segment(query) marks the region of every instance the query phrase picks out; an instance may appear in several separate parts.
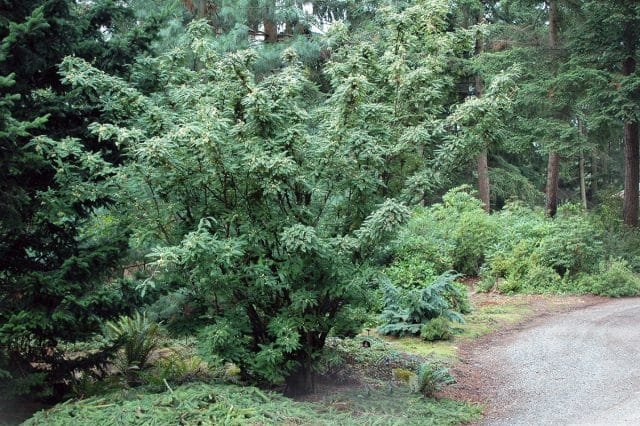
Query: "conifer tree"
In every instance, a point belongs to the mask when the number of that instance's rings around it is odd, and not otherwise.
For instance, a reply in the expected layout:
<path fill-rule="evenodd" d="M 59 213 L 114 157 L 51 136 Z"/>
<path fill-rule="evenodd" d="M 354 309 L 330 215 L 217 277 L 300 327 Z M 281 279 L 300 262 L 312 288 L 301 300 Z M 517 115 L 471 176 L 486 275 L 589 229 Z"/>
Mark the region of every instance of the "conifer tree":
<path fill-rule="evenodd" d="M 105 228 L 102 233 L 93 234 L 86 229 L 93 209 L 106 203 L 112 195 L 112 185 L 107 181 L 112 172 L 111 162 L 117 162 L 119 157 L 114 146 L 99 145 L 97 139 L 88 137 L 87 121 L 100 114 L 100 109 L 81 93 L 68 93 L 58 75 L 58 64 L 65 55 L 76 54 L 92 60 L 113 72 L 124 71 L 126 62 L 138 53 L 153 38 L 144 29 L 134 26 L 130 31 L 118 33 L 118 25 L 126 26 L 129 11 L 110 2 L 97 2 L 89 6 L 66 0 L 49 1 L 9 1 L 0 19 L 0 190 L 0 369 L 9 379 L 2 382 L 0 395 L 50 393 L 52 383 L 61 383 L 74 368 L 95 364 L 96 359 L 64 360 L 58 347 L 59 342 L 81 339 L 96 331 L 102 319 L 129 308 L 117 283 L 105 284 L 104 278 L 126 250 L 126 235 L 116 227 Z"/>

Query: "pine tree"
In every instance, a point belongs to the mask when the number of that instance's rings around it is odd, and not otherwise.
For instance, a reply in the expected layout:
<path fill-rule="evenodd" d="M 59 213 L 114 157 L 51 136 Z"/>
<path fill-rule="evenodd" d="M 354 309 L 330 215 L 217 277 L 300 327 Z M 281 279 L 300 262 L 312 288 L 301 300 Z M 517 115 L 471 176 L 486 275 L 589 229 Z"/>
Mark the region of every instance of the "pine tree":
<path fill-rule="evenodd" d="M 128 10 L 111 2 L 96 2 L 91 7 L 64 0 L 4 2 L 7 7 L 0 20 L 0 105 L 3 113 L 0 122 L 0 187 L 2 191 L 0 225 L 0 369 L 11 378 L 1 385 L 3 395 L 50 393 L 52 383 L 61 383 L 76 368 L 98 363 L 100 356 L 68 360 L 62 357 L 58 346 L 61 342 L 81 339 L 96 331 L 102 319 L 129 308 L 119 285 L 104 281 L 110 270 L 126 251 L 126 234 L 116 227 L 107 227 L 100 233 L 92 233 L 88 228 L 91 211 L 108 202 L 114 190 L 108 180 L 113 172 L 110 162 L 117 162 L 119 157 L 114 146 L 105 145 L 88 136 L 86 127 L 91 117 L 100 115 L 100 109 L 81 93 L 68 93 L 58 74 L 58 63 L 68 54 L 83 55 L 115 73 L 126 69 L 124 62 L 136 55 L 153 37 L 135 26 L 130 31 L 117 33 L 116 26 L 130 23 Z M 111 31 L 111 38 L 105 37 L 105 31 Z"/>
<path fill-rule="evenodd" d="M 598 77 L 591 82 L 594 86 L 598 85 L 598 92 L 591 99 L 599 122 L 617 123 L 608 127 L 616 129 L 621 135 L 624 142 L 624 197 L 623 220 L 626 225 L 635 227 L 638 223 L 638 193 L 639 181 L 638 102 L 640 95 L 638 88 L 637 62 L 640 32 L 640 9 L 635 1 L 588 0 L 580 4 L 579 12 L 582 18 L 575 26 L 574 44 L 576 60 Z"/>

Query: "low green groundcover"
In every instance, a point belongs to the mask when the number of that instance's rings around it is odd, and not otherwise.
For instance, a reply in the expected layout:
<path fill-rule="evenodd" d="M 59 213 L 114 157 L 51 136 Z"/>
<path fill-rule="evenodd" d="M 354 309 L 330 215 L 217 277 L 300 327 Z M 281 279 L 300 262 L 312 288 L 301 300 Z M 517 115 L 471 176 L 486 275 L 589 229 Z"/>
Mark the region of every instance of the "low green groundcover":
<path fill-rule="evenodd" d="M 390 393 L 387 389 L 347 392 L 329 398 L 327 404 L 299 402 L 252 387 L 243 387 L 232 385 L 191 383 L 163 393 L 145 393 L 144 389 L 121 391 L 104 396 L 61 404 L 49 410 L 39 412 L 24 425 L 101 425 L 228 425 L 265 424 L 346 425 L 352 424 L 381 425 L 391 424 L 452 425 L 475 420 L 480 416 L 480 407 L 452 401 L 427 399 L 400 388 Z"/>

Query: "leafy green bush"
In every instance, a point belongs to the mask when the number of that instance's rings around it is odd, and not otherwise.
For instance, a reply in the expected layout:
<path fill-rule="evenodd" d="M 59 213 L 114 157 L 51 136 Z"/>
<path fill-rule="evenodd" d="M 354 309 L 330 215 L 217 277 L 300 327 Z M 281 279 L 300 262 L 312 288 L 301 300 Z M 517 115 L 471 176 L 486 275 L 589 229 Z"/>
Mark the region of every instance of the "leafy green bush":
<path fill-rule="evenodd" d="M 453 330 L 451 326 L 451 322 L 447 319 L 443 317 L 438 317 L 430 320 L 422 326 L 420 333 L 421 338 L 427 341 L 448 340 L 452 338 L 453 334 Z"/>
<path fill-rule="evenodd" d="M 484 260 L 485 254 L 488 248 L 494 241 L 498 230 L 492 216 L 488 215 L 483 209 L 482 202 L 471 194 L 467 186 L 451 189 L 443 198 L 443 206 L 434 206 L 435 215 L 444 226 L 445 230 L 444 238 L 452 239 L 454 246 L 452 254 L 454 265 L 453 269 L 463 274 L 477 275 Z"/>
<path fill-rule="evenodd" d="M 487 250 L 485 263 L 481 269 L 482 281 L 478 291 L 487 291 L 495 287 L 503 293 L 527 292 L 531 293 L 577 291 L 574 280 L 581 274 L 593 272 L 604 256 L 602 234 L 592 224 L 586 216 L 571 205 L 565 206 L 559 210 L 557 218 L 553 220 L 545 217 L 543 212 L 529 209 L 519 204 L 509 205 L 501 212 L 494 214 L 494 219 L 500 228 L 500 232 L 496 237 L 496 242 Z"/>
<path fill-rule="evenodd" d="M 412 218 L 399 234 L 391 246 L 396 260 L 390 269 L 394 284 L 407 288 L 413 285 L 424 286 L 424 279 L 434 277 L 452 269 L 464 274 L 476 275 L 484 260 L 486 250 L 495 240 L 496 227 L 493 218 L 484 211 L 481 202 L 471 194 L 468 185 L 450 190 L 443 198 L 443 203 L 434 205 L 428 208 L 416 209 Z"/>
<path fill-rule="evenodd" d="M 496 280 L 497 288 L 501 293 L 506 294 L 511 294 L 521 292 L 522 288 L 521 282 L 517 279 L 504 279 L 500 278 Z"/>
<path fill-rule="evenodd" d="M 498 282 L 497 278 L 489 273 L 485 270 L 481 270 L 480 274 L 481 280 L 475 285 L 475 291 L 482 293 L 486 293 L 491 291 L 495 289 Z"/>
<path fill-rule="evenodd" d="M 519 281 L 520 288 L 526 291 L 535 292 L 557 292 L 563 290 L 562 286 L 563 280 L 554 269 L 548 266 L 544 266 L 539 264 L 533 263 L 528 269 L 523 277 Z"/>
<path fill-rule="evenodd" d="M 382 325 L 377 329 L 381 334 L 398 336 L 413 335 L 418 335 L 423 325 L 434 318 L 443 317 L 452 321 L 463 322 L 462 314 L 453 307 L 467 306 L 465 291 L 455 285 L 454 281 L 460 275 L 449 272 L 440 276 L 431 284 L 420 290 L 414 290 L 404 291 L 388 283 L 383 287 L 385 307 L 381 315 Z"/>
<path fill-rule="evenodd" d="M 411 220 L 400 230 L 397 237 L 390 245 L 394 259 L 399 260 L 408 260 L 416 258 L 428 263 L 431 269 L 438 274 L 453 269 L 453 261 L 451 254 L 453 250 L 453 246 L 451 241 L 445 240 L 439 235 L 439 231 L 435 226 L 435 220 L 431 215 L 429 210 L 419 207 L 414 210 Z"/>
<path fill-rule="evenodd" d="M 420 366 L 416 375 L 411 380 L 410 384 L 413 391 L 428 396 L 432 396 L 437 392 L 442 389 L 443 385 L 455 383 L 455 380 L 447 368 L 429 363 L 425 363 Z"/>
<path fill-rule="evenodd" d="M 437 266 L 422 256 L 413 256 L 415 257 L 398 259 L 385 269 L 385 273 L 396 286 L 406 289 L 411 289 L 422 288 L 426 285 L 434 280 L 440 273 L 437 272 Z"/>
<path fill-rule="evenodd" d="M 348 318 L 352 330 L 354 317 L 338 316 L 342 310 L 365 306 L 370 287 L 360 275 L 372 253 L 393 236 L 396 229 L 410 217 L 409 208 L 391 197 L 400 191 L 386 192 L 389 172 L 407 156 L 413 156 L 413 148 L 389 134 L 391 118 L 387 105 L 377 104 L 376 87 L 365 76 L 342 72 L 343 62 L 331 62 L 326 74 L 329 96 L 319 93 L 292 48 L 281 52 L 282 66 L 265 76 L 255 74 L 256 51 L 247 50 L 232 53 L 214 48 L 216 38 L 206 21 L 192 22 L 170 52 L 141 60 L 133 67 L 139 71 L 129 80 L 118 79 L 95 68 L 80 58 L 68 57 L 61 67 L 66 82 L 80 91 L 90 90 L 105 102 L 102 106 L 118 113 L 112 119 L 91 126 L 97 137 L 108 142 L 125 141 L 127 162 L 118 174 L 126 208 L 131 208 L 133 240 L 151 244 L 155 282 L 170 293 L 174 276 L 183 277 L 178 286 L 188 288 L 187 298 L 197 302 L 190 306 L 197 328 L 206 327 L 201 351 L 220 356 L 239 365 L 246 376 L 286 385 L 289 392 L 311 392 L 313 364 L 331 330 L 343 328 L 339 321 Z M 147 70 L 157 77 L 157 86 L 141 91 L 141 80 Z M 349 60 L 366 61 L 372 58 L 364 51 L 362 56 L 348 54 Z M 310 96 L 327 101 L 309 107 Z"/>
<path fill-rule="evenodd" d="M 548 234 L 544 236 L 536 250 L 541 264 L 553 267 L 560 276 L 567 274 L 573 276 L 580 272 L 590 272 L 594 271 L 600 260 L 604 257 L 602 237 L 600 233 L 585 216 L 576 214 L 566 215 L 561 209 Z"/>
<path fill-rule="evenodd" d="M 470 194 L 466 186 L 450 190 L 443 198 L 443 203 L 426 208 L 418 208 L 391 246 L 393 262 L 384 270 L 394 286 L 403 289 L 421 289 L 446 267 L 452 267 L 462 273 L 471 274 L 480 273 L 482 279 L 477 288 L 481 292 L 496 288 L 503 293 L 527 292 L 532 293 L 577 292 L 586 291 L 598 294 L 634 294 L 632 270 L 640 271 L 640 233 L 622 229 L 608 229 L 600 225 L 598 213 L 593 215 L 583 212 L 579 206 L 568 204 L 561 206 L 555 219 L 548 219 L 542 210 L 529 208 L 519 202 L 507 204 L 503 210 L 488 216 L 482 209 L 480 202 Z M 614 263 L 608 272 L 597 266 L 609 256 L 616 256 L 627 262 L 624 268 Z M 617 282 L 611 291 L 591 283 L 596 275 L 603 281 Z M 415 327 L 410 327 L 399 334 L 414 334 Z M 451 305 L 451 309 L 463 312 L 466 307 Z M 397 324 L 406 312 L 398 310 Z M 595 274 L 593 279 L 584 277 L 589 274 Z M 381 328 L 392 334 L 391 329 Z"/>
<path fill-rule="evenodd" d="M 627 261 L 630 269 L 637 273 L 640 273 L 640 230 L 626 227 L 616 231 L 606 230 L 603 238 L 604 244 L 603 251 L 608 254 L 609 258 L 620 259 Z"/>
<path fill-rule="evenodd" d="M 375 322 L 377 315 L 370 310 L 363 307 L 357 307 L 353 308 L 346 308 L 336 315 L 336 323 L 332 328 L 329 335 L 333 337 L 351 338 L 356 336 L 362 331 L 363 323 L 368 323 Z"/>
<path fill-rule="evenodd" d="M 594 224 L 599 228 L 611 233 L 619 234 L 625 231 L 623 221 L 623 198 L 619 196 L 619 187 L 612 187 L 595 194 L 597 199 L 596 207 L 593 211 L 592 217 Z"/>
<path fill-rule="evenodd" d="M 206 327 L 201 330 L 198 336 L 198 350 L 203 359 L 210 362 L 217 362 L 221 359 L 235 363 L 239 363 L 247 354 L 245 346 L 247 338 L 242 335 L 243 332 L 248 325 L 244 324 L 234 324 L 230 321 L 222 319 L 214 324 Z"/>
<path fill-rule="evenodd" d="M 583 291 L 605 296 L 614 297 L 635 296 L 640 295 L 640 276 L 632 271 L 625 260 L 618 259 L 607 262 L 602 262 L 599 267 L 599 271 L 595 274 L 583 276 L 579 281 L 579 286 Z"/>

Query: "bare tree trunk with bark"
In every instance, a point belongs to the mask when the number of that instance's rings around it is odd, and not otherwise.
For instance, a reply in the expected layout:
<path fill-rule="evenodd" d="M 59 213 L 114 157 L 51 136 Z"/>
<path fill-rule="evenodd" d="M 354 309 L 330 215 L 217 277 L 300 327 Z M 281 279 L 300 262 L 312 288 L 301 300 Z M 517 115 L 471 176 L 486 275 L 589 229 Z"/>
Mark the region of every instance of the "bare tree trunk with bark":
<path fill-rule="evenodd" d="M 560 158 L 558 153 L 552 150 L 548 155 L 547 181 L 546 184 L 546 212 L 549 217 L 554 217 L 557 211 L 558 199 L 558 190 L 559 174 Z M 547 3 L 549 7 L 549 42 L 552 53 L 558 49 L 558 7 L 557 0 L 549 0 Z"/>
<path fill-rule="evenodd" d="M 638 227 L 639 183 L 639 130 L 637 122 L 628 120 L 624 124 L 624 189 L 623 212 L 623 221 L 625 225 L 632 227 Z M 625 60 L 623 64 L 623 76 L 630 76 L 636 72 L 636 61 L 635 56 L 636 41 L 633 36 L 635 30 L 628 24 L 625 29 L 625 37 L 629 55 Z"/>
<path fill-rule="evenodd" d="M 277 24 L 270 19 L 264 19 L 263 23 L 264 27 L 265 38 L 265 42 L 270 43 L 275 43 L 278 41 L 278 37 Z"/>
<path fill-rule="evenodd" d="M 557 212 L 558 186 L 560 157 L 557 152 L 550 152 L 548 158 L 547 174 L 546 193 L 547 197 L 546 204 L 546 212 L 549 217 L 554 217 Z"/>
<path fill-rule="evenodd" d="M 477 157 L 477 166 L 478 180 L 479 196 L 484 206 L 485 211 L 488 212 L 490 211 L 490 183 L 488 171 L 488 166 L 487 151 L 483 150 Z"/>
<path fill-rule="evenodd" d="M 585 158 L 584 153 L 581 149 L 579 157 L 579 171 L 580 189 L 582 205 L 585 210 L 588 208 L 586 189 L 585 164 Z M 582 119 L 578 119 L 578 123 L 579 129 L 581 136 L 586 139 L 587 133 L 586 127 Z"/>
<path fill-rule="evenodd" d="M 582 207 L 586 210 L 588 206 L 587 201 L 586 189 L 585 172 L 585 160 L 584 155 L 581 151 L 580 155 L 579 164 L 580 185 L 581 199 L 582 203 Z"/>
<path fill-rule="evenodd" d="M 487 213 L 490 212 L 490 181 L 488 169 L 488 154 L 486 144 L 482 141 L 484 145 L 481 151 L 476 158 L 476 166 L 478 178 L 478 188 L 480 200 L 482 201 L 484 209 Z M 475 76 L 475 95 L 478 97 L 482 96 L 484 89 L 482 78 L 478 75 Z M 475 52 L 477 56 L 483 52 L 483 40 L 481 35 L 477 36 Z M 478 15 L 478 23 L 483 22 L 483 17 Z"/>
<path fill-rule="evenodd" d="M 637 227 L 638 223 L 639 181 L 639 159 L 638 128 L 638 123 L 634 122 L 626 122 L 624 125 L 624 160 L 625 164 L 624 171 L 624 181 L 623 220 L 625 225 L 633 227 Z"/>

